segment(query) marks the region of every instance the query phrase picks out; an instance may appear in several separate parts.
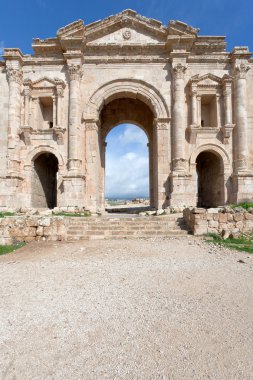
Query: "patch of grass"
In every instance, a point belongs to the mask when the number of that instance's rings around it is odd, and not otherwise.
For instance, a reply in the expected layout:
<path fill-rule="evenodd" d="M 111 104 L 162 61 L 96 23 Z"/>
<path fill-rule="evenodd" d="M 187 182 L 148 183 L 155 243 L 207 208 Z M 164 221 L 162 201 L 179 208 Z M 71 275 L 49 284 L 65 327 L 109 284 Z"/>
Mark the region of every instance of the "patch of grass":
<path fill-rule="evenodd" d="M 24 246 L 26 244 L 23 242 L 19 243 L 10 245 L 0 245 L 0 255 L 2 255 L 15 251 L 20 248 Z"/>
<path fill-rule="evenodd" d="M 2 218 L 10 216 L 14 216 L 15 214 L 16 213 L 8 212 L 0 212 L 0 218 Z"/>
<path fill-rule="evenodd" d="M 237 204 L 231 204 L 230 206 L 231 208 L 240 207 L 244 208 L 246 210 L 250 209 L 248 208 L 253 208 L 253 203 L 245 202 Z"/>
<path fill-rule="evenodd" d="M 53 216 L 58 216 L 75 217 L 87 217 L 91 216 L 91 213 L 87 211 L 86 212 L 76 213 L 60 212 L 53 213 Z"/>
<path fill-rule="evenodd" d="M 207 234 L 204 239 L 208 242 L 209 242 L 223 246 L 227 248 L 232 249 L 239 251 L 243 251 L 249 253 L 253 253 L 253 233 L 246 235 L 242 234 L 237 238 L 231 238 L 225 239 L 223 240 L 219 235 L 215 234 Z"/>

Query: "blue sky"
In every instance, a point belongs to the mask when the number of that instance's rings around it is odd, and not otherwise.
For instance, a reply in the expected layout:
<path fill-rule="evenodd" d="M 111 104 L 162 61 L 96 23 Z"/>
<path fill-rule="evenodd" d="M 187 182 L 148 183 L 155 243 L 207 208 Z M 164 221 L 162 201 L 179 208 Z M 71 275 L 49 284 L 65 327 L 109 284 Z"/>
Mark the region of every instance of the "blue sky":
<path fill-rule="evenodd" d="M 31 44 L 33 38 L 42 38 L 54 37 L 58 29 L 78 19 L 83 19 L 86 24 L 102 19 L 125 9 L 130 8 L 145 16 L 160 20 L 166 26 L 169 20 L 180 20 L 200 29 L 200 35 L 227 35 L 227 50 L 230 51 L 235 46 L 241 45 L 246 46 L 253 50 L 252 18 L 253 14 L 253 0 L 131 0 L 31 0 L 0 0 L 1 8 L 0 37 L 0 54 L 3 47 L 18 47 L 25 53 L 32 53 Z M 148 191 L 148 173 L 147 142 L 145 134 L 136 127 L 126 125 L 115 128 L 107 137 L 107 166 L 106 170 L 107 178 L 106 184 L 107 196 L 147 195 Z"/>
<path fill-rule="evenodd" d="M 252 16 L 253 14 L 253 0 L 247 0 L 155 0 L 62 0 L 0 0 L 1 5 L 0 42 L 6 47 L 20 47 L 24 53 L 31 53 L 31 42 L 34 37 L 45 38 L 55 36 L 56 30 L 77 19 L 83 19 L 86 24 L 90 23 L 121 11 L 124 9 L 130 8 L 145 16 L 158 19 L 166 25 L 170 19 L 178 19 L 200 29 L 200 34 L 227 35 L 228 51 L 235 45 L 248 45 L 253 50 Z"/>

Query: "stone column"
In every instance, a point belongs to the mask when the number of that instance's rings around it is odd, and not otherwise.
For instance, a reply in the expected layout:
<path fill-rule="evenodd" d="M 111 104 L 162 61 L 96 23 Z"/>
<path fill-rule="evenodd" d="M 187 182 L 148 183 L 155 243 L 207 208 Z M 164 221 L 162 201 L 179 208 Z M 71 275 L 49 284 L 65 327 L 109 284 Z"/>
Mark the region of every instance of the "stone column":
<path fill-rule="evenodd" d="M 21 69 L 15 69 L 11 67 L 7 69 L 7 74 L 9 85 L 9 100 L 8 123 L 8 149 L 14 149 L 18 140 L 18 131 L 21 125 L 21 88 L 23 75 Z"/>
<path fill-rule="evenodd" d="M 79 157 L 80 155 L 79 149 L 80 129 L 81 120 L 80 109 L 80 80 L 82 76 L 82 72 L 80 64 L 70 64 L 68 67 L 69 76 L 70 80 L 69 85 L 69 112 L 68 135 L 68 170 L 72 173 L 80 174 L 81 161 Z"/>
<path fill-rule="evenodd" d="M 236 144 L 237 148 L 236 163 L 236 168 L 237 172 L 243 171 L 247 171 L 248 151 L 248 139 L 247 132 L 248 128 L 247 113 L 247 86 L 246 75 L 249 68 L 245 63 L 241 63 L 236 65 L 234 70 L 235 76 L 235 110 L 236 132 Z"/>
<path fill-rule="evenodd" d="M 173 129 L 173 171 L 185 171 L 185 155 L 184 151 L 185 141 L 185 96 L 184 91 L 185 87 L 184 78 L 184 74 L 186 70 L 186 66 L 180 63 L 178 63 L 173 66 L 173 90 L 174 88 L 173 96 L 174 100 L 172 113 Z"/>
<path fill-rule="evenodd" d="M 95 212 L 100 211 L 100 195 L 99 193 L 101 185 L 101 157 L 100 153 L 99 134 L 99 121 L 93 120 L 85 120 L 85 153 L 86 161 L 85 159 L 86 169 L 85 171 L 86 175 L 86 198 L 87 206 L 90 211 Z"/>
<path fill-rule="evenodd" d="M 153 128 L 154 128 L 154 154 L 156 165 L 154 172 L 154 179 L 155 183 L 154 192 L 154 205 L 156 209 L 160 209 L 165 208 L 169 205 L 169 175 L 170 171 L 169 152 L 169 129 L 170 119 L 155 119 Z"/>

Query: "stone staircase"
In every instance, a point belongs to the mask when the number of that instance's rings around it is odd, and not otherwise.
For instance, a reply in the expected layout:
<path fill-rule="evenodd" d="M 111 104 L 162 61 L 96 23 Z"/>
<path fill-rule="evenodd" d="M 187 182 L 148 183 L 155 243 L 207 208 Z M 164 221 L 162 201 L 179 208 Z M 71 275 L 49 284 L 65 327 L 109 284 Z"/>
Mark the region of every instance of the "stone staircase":
<path fill-rule="evenodd" d="M 69 223 L 67 229 L 67 241 L 102 239 L 140 238 L 149 237 L 161 237 L 184 236 L 188 234 L 188 229 L 184 221 L 182 214 L 172 214 L 164 216 L 152 216 L 146 217 L 123 215 L 112 216 L 111 214 L 106 216 L 94 217 L 73 217 L 69 218 Z"/>

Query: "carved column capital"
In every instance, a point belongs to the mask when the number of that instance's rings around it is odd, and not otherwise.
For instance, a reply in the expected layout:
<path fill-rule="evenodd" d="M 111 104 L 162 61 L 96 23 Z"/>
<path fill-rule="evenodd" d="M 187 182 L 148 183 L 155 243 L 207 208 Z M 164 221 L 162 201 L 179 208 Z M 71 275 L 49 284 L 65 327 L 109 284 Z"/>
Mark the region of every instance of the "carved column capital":
<path fill-rule="evenodd" d="M 187 65 L 185 64 L 180 63 L 176 63 L 174 66 L 173 64 L 172 71 L 174 79 L 183 79 L 184 77 L 185 72 L 187 69 Z"/>
<path fill-rule="evenodd" d="M 68 69 L 70 80 L 80 80 L 82 78 L 83 74 L 82 70 L 81 65 L 71 63 L 73 64 L 68 65 Z"/>
<path fill-rule="evenodd" d="M 251 67 L 246 64 L 247 63 L 241 62 L 241 63 L 235 66 L 234 70 L 234 74 L 237 80 L 238 79 L 246 79 L 246 75 L 248 71 L 250 68 Z"/>
<path fill-rule="evenodd" d="M 23 74 L 22 70 L 18 69 L 15 69 L 11 67 L 9 68 L 7 68 L 7 76 L 9 83 L 11 82 L 15 82 L 21 85 L 23 80 Z"/>
<path fill-rule="evenodd" d="M 85 127 L 86 131 L 98 131 L 98 129 L 100 125 L 99 126 L 99 121 L 93 120 L 89 120 L 85 122 Z"/>

